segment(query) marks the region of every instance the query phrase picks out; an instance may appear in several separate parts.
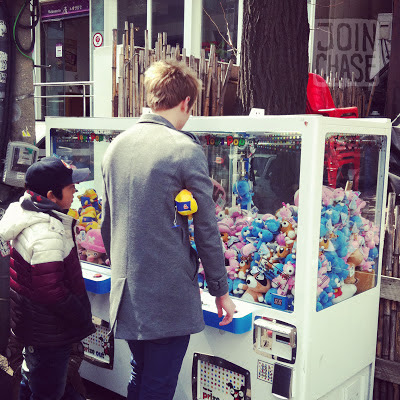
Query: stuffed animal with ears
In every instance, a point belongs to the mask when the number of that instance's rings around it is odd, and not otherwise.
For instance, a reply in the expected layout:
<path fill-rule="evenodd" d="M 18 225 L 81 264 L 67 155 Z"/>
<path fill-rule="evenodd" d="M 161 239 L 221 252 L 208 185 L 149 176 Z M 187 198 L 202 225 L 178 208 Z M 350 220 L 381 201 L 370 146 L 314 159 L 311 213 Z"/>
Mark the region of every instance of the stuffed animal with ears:
<path fill-rule="evenodd" d="M 75 232 L 76 232 L 75 236 L 77 247 L 78 256 L 80 260 L 85 261 L 86 261 L 86 249 L 82 246 L 82 242 L 86 241 L 85 240 L 86 234 L 84 227 L 77 225 L 75 227 Z"/>
<path fill-rule="evenodd" d="M 322 204 L 323 206 L 327 206 L 332 205 L 333 201 L 333 191 L 330 187 L 324 186 L 322 188 Z"/>
<path fill-rule="evenodd" d="M 343 285 L 343 281 L 340 279 L 338 275 L 333 272 L 328 272 L 327 275 L 329 279 L 329 283 L 333 290 L 333 294 L 335 298 L 337 298 L 341 296 L 342 294 L 341 286 Z"/>
<path fill-rule="evenodd" d="M 241 385 L 240 389 L 236 389 L 230 381 L 226 386 L 229 388 L 229 393 L 232 397 L 232 400 L 243 400 L 245 397 L 245 386 Z"/>
<path fill-rule="evenodd" d="M 91 206 L 88 206 L 88 207 L 81 209 L 79 220 L 79 225 L 85 227 L 85 229 L 87 225 L 92 222 L 97 222 L 97 214 L 95 208 Z"/>
<path fill-rule="evenodd" d="M 330 285 L 333 290 L 332 303 L 335 304 L 342 301 L 346 300 L 351 297 L 356 293 L 357 289 L 356 285 L 352 284 L 348 284 L 344 283 L 342 279 L 334 272 L 328 272 L 327 274 L 330 279 Z"/>
<path fill-rule="evenodd" d="M 237 275 L 237 270 L 239 266 L 239 263 L 237 257 L 237 251 L 231 248 L 231 249 L 226 250 L 224 254 L 226 259 L 228 260 L 228 264 L 226 267 L 228 273 L 228 277 L 233 280 Z"/>
<path fill-rule="evenodd" d="M 236 270 L 237 277 L 240 279 L 245 280 L 248 273 L 250 269 L 252 258 L 252 256 L 250 255 L 246 257 L 244 256 L 242 256 L 237 269 Z"/>
<path fill-rule="evenodd" d="M 257 249 L 259 250 L 262 245 L 263 244 L 271 242 L 273 239 L 273 233 L 266 229 L 261 229 L 258 234 L 258 238 Z"/>
<path fill-rule="evenodd" d="M 283 267 L 283 272 L 278 276 L 272 280 L 272 287 L 277 288 L 277 294 L 280 295 L 286 296 L 288 290 L 291 290 L 294 285 L 295 281 L 295 265 L 288 261 Z"/>
<path fill-rule="evenodd" d="M 227 216 L 221 220 L 217 222 L 218 227 L 221 234 L 224 233 L 228 233 L 228 235 L 232 235 L 234 232 L 234 220 L 230 217 Z"/>
<path fill-rule="evenodd" d="M 336 230 L 336 237 L 332 239 L 332 243 L 336 252 L 337 255 L 342 258 L 347 256 L 348 250 L 349 238 L 340 230 Z"/>
<path fill-rule="evenodd" d="M 204 268 L 201 262 L 201 260 L 199 264 L 198 275 L 198 284 L 201 290 L 207 287 L 207 284 L 205 279 L 205 275 Z"/>
<path fill-rule="evenodd" d="M 332 206 L 328 206 L 323 209 L 321 214 L 328 220 L 331 220 L 333 226 L 339 223 L 340 219 L 340 213 Z"/>
<path fill-rule="evenodd" d="M 264 228 L 267 229 L 274 235 L 278 234 L 280 231 L 281 223 L 272 216 L 272 218 L 269 218 L 265 220 L 264 224 Z"/>
<path fill-rule="evenodd" d="M 282 220 L 280 229 L 281 233 L 283 233 L 285 240 L 286 246 L 291 247 L 292 247 L 297 236 L 296 231 L 296 227 L 294 221 L 293 223 L 287 220 Z"/>
<path fill-rule="evenodd" d="M 82 209 L 83 208 L 90 207 L 94 207 L 98 214 L 101 210 L 101 204 L 99 201 L 97 193 L 94 189 L 87 189 L 82 195 L 78 195 L 78 199 L 80 200 Z"/>
<path fill-rule="evenodd" d="M 233 296 L 237 297 L 241 297 L 245 291 L 243 288 L 244 285 L 246 285 L 246 280 L 245 280 L 237 278 L 234 280 L 233 281 L 233 287 L 232 292 Z"/>
<path fill-rule="evenodd" d="M 276 294 L 277 294 L 278 289 L 272 287 L 266 294 L 264 299 L 266 304 L 269 305 L 271 305 L 273 301 L 273 295 Z"/>
<path fill-rule="evenodd" d="M 317 298 L 317 302 L 316 311 L 320 311 L 324 309 L 333 305 L 332 300 L 333 293 L 333 289 L 332 289 L 329 284 L 320 294 Z"/>
<path fill-rule="evenodd" d="M 263 219 L 258 217 L 256 218 L 252 221 L 252 226 L 255 227 L 260 228 L 258 229 L 263 229 L 264 227 L 264 221 L 262 220 Z"/>
<path fill-rule="evenodd" d="M 257 302 L 264 303 L 264 296 L 268 291 L 271 287 L 271 282 L 266 278 L 264 274 L 258 272 L 253 275 L 249 273 L 246 279 L 246 284 L 239 284 L 238 288 L 245 291 L 241 299 Z"/>
<path fill-rule="evenodd" d="M 67 214 L 68 215 L 72 217 L 77 220 L 79 219 L 79 214 L 77 210 L 70 208 Z"/>
<path fill-rule="evenodd" d="M 343 259 L 337 256 L 336 252 L 332 251 L 334 252 L 325 252 L 325 253 L 326 258 L 330 264 L 330 271 L 331 271 L 336 274 L 342 281 L 347 278 L 348 274 L 349 274 L 347 265 Z"/>
<path fill-rule="evenodd" d="M 238 196 L 237 197 L 237 202 L 241 207 L 241 209 L 249 209 L 253 206 L 252 197 L 255 194 L 251 192 L 249 182 L 246 180 L 240 180 L 233 185 L 233 193 Z"/>
<path fill-rule="evenodd" d="M 348 204 L 348 206 L 351 215 L 360 215 L 361 213 L 362 208 L 366 207 L 366 202 L 359 198 L 360 194 L 360 192 L 352 191 L 348 191 L 350 192 L 346 192 L 346 196 Z"/>
<path fill-rule="evenodd" d="M 86 261 L 99 264 L 105 264 L 104 259 L 106 252 L 102 238 L 100 229 L 93 229 L 86 233 L 85 240 L 81 243 L 82 247 L 86 249 Z"/>

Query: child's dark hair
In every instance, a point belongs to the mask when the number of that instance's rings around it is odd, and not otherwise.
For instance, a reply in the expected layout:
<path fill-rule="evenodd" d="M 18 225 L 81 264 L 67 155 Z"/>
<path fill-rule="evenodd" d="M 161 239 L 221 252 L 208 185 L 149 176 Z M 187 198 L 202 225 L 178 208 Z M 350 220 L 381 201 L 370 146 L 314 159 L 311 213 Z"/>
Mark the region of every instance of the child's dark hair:
<path fill-rule="evenodd" d="M 50 187 L 48 190 L 41 188 L 36 188 L 29 186 L 26 183 L 25 185 L 25 189 L 33 191 L 35 193 L 47 198 L 47 195 L 48 191 L 51 191 L 57 199 L 62 200 L 63 196 L 62 191 L 64 187 L 63 187 L 60 185 L 58 185 L 50 189 Z"/>

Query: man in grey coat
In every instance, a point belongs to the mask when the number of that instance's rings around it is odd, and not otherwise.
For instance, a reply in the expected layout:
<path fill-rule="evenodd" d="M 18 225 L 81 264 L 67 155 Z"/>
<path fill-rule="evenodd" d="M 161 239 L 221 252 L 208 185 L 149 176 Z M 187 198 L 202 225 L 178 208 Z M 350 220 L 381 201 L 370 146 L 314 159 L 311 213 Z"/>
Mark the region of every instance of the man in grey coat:
<path fill-rule="evenodd" d="M 145 84 L 148 104 L 154 113 L 142 116 L 136 125 L 118 136 L 110 145 L 103 159 L 102 170 L 104 182 L 104 197 L 102 231 L 104 243 L 111 262 L 112 281 L 110 300 L 110 323 L 115 333 L 115 337 L 127 340 L 132 353 L 132 374 L 128 389 L 128 400 L 167 400 L 173 398 L 182 361 L 188 346 L 190 334 L 197 333 L 204 329 L 204 324 L 197 277 L 199 256 L 203 264 L 210 294 L 215 296 L 219 315 L 226 313 L 220 324 L 225 325 L 232 321 L 235 306 L 228 294 L 227 276 L 221 242 L 215 216 L 215 207 L 212 197 L 213 186 L 209 177 L 206 157 L 195 135 L 180 131 L 188 120 L 190 112 L 199 90 L 199 82 L 191 70 L 181 63 L 162 61 L 153 64 L 146 72 Z M 187 218 L 175 212 L 175 197 L 183 189 L 189 190 L 197 202 L 198 210 L 194 215 L 195 239 L 198 256 L 190 244 Z"/>

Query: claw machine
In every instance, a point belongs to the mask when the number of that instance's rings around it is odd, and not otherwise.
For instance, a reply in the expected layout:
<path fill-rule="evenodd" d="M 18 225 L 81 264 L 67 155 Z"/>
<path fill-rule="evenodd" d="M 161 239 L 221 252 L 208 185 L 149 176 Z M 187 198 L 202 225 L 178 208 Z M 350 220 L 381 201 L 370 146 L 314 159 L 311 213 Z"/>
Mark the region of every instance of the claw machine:
<path fill-rule="evenodd" d="M 208 294 L 200 262 L 198 279 L 206 325 L 205 331 L 192 336 L 179 378 L 174 400 L 199 399 L 252 399 L 341 400 L 372 399 L 378 312 L 391 121 L 382 119 L 341 119 L 306 115 L 296 116 L 191 117 L 184 128 L 198 136 L 208 161 L 210 176 L 214 186 L 215 214 L 223 244 L 230 291 L 237 308 L 233 323 L 220 328 L 213 297 Z M 106 118 L 68 119 L 50 118 L 46 120 L 48 136 L 47 153 L 69 158 L 72 164 L 84 163 L 93 170 L 92 180 L 81 184 L 77 218 L 82 222 L 77 230 L 78 240 L 84 241 L 91 236 L 101 222 L 101 187 L 100 162 L 107 144 L 118 134 L 137 121 L 129 118 Z M 124 342 L 113 338 L 108 329 L 109 266 L 104 254 L 95 259 L 86 250 L 81 263 L 94 313 L 100 329 L 84 343 L 88 359 L 80 369 L 83 377 L 124 395 L 129 377 L 129 351 Z M 97 201 L 100 206 L 95 221 L 86 220 L 85 202 L 91 206 Z M 194 248 L 196 239 L 192 236 L 191 241 Z"/>

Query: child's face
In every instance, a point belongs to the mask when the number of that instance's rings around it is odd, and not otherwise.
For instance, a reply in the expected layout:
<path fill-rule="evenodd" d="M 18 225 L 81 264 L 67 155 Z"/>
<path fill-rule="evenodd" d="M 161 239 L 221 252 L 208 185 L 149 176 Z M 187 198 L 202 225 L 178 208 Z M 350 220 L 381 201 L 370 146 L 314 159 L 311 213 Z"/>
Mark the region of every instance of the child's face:
<path fill-rule="evenodd" d="M 55 203 L 62 208 L 66 210 L 70 208 L 73 201 L 74 195 L 76 191 L 75 184 L 71 184 L 67 186 L 65 186 L 62 190 L 62 200 L 56 199 Z"/>

